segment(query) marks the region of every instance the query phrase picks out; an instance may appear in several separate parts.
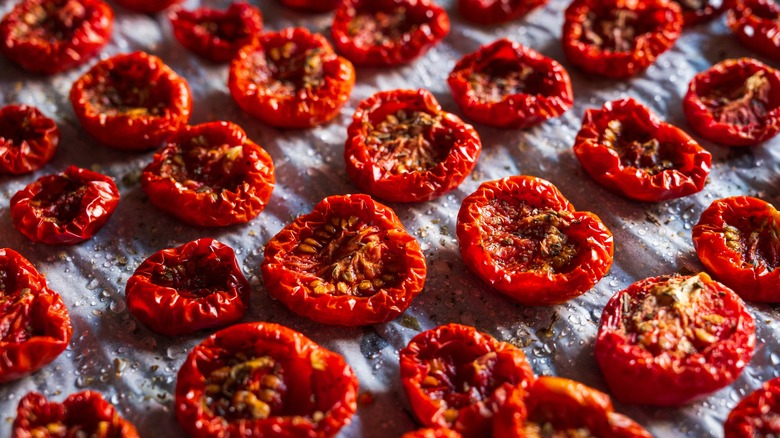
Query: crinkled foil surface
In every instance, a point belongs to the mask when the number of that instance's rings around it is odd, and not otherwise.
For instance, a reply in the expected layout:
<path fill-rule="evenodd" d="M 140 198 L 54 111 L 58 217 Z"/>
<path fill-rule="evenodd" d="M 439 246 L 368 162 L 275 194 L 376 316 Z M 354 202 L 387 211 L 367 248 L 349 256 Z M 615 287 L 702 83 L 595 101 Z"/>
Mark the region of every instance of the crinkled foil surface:
<path fill-rule="evenodd" d="M 101 391 L 147 437 L 184 436 L 175 420 L 173 395 L 177 371 L 190 349 L 210 333 L 177 338 L 158 335 L 137 322 L 128 312 L 124 297 L 125 282 L 139 264 L 153 252 L 208 235 L 232 246 L 253 289 L 250 308 L 243 321 L 267 321 L 285 324 L 344 356 L 359 376 L 361 392 L 371 392 L 374 402 L 361 404 L 351 424 L 344 428 L 339 437 L 394 437 L 417 427 L 399 380 L 398 352 L 418 331 L 451 322 L 465 323 L 523 348 L 537 374 L 550 374 L 576 379 L 601 390 L 608 390 L 592 354 L 601 309 L 612 294 L 645 277 L 703 269 L 693 250 L 690 231 L 703 210 L 716 198 L 747 194 L 778 204 L 777 176 L 780 169 L 780 140 L 751 148 L 729 149 L 701 141 L 714 155 L 713 171 L 703 192 L 681 199 L 655 204 L 631 202 L 602 188 L 585 174 L 571 149 L 585 109 L 625 96 L 634 97 L 673 124 L 692 132 L 682 113 L 681 102 L 691 77 L 726 57 L 756 56 L 735 41 L 722 18 L 686 31 L 676 45 L 644 73 L 624 82 L 590 77 L 573 68 L 562 53 L 560 37 L 566 0 L 553 0 L 517 22 L 489 28 L 470 26 L 457 13 L 454 1 L 441 1 L 452 19 L 452 30 L 445 40 L 412 65 L 391 69 L 358 69 L 357 86 L 336 121 L 314 129 L 285 131 L 266 126 L 241 112 L 226 90 L 227 66 L 206 64 L 176 43 L 165 15 L 141 16 L 117 6 L 114 36 L 100 57 L 141 49 L 159 56 L 190 83 L 194 100 L 193 124 L 216 120 L 235 121 L 274 158 L 278 182 L 266 211 L 248 224 L 222 229 L 198 229 L 184 225 L 151 206 L 139 184 L 140 170 L 150 161 L 153 153 L 124 153 L 101 146 L 84 134 L 67 98 L 71 83 L 92 64 L 51 77 L 30 77 L 6 59 L 0 59 L 0 104 L 23 103 L 35 105 L 58 122 L 63 137 L 54 161 L 31 175 L 0 178 L 0 245 L 18 250 L 45 274 L 50 286 L 64 297 L 74 323 L 74 337 L 67 351 L 36 374 L 0 387 L 0 436 L 8 436 L 18 400 L 34 389 L 59 402 L 72 392 L 88 389 Z M 295 315 L 266 294 L 259 274 L 264 244 L 286 224 L 325 197 L 358 191 L 346 175 L 342 156 L 347 127 L 358 102 L 377 91 L 398 88 L 428 88 L 448 112 L 460 113 L 444 81 L 457 58 L 501 37 L 509 37 L 563 63 L 572 77 L 576 105 L 561 117 L 524 132 L 477 126 L 484 148 L 473 174 L 457 189 L 437 200 L 413 205 L 391 204 L 411 234 L 420 240 L 429 268 L 425 289 L 402 316 L 393 322 L 360 328 L 325 327 Z M 588 293 L 563 305 L 535 308 L 523 307 L 486 286 L 467 270 L 460 257 L 454 229 L 460 202 L 482 182 L 518 174 L 536 175 L 554 182 L 578 209 L 596 212 L 615 235 L 615 262 L 608 274 Z M 51 247 L 29 242 L 12 225 L 8 202 L 14 193 L 38 177 L 63 170 L 70 163 L 113 176 L 123 197 L 114 216 L 94 239 L 75 246 Z M 748 305 L 757 322 L 757 347 L 751 363 L 734 384 L 695 404 L 674 410 L 616 404 L 616 409 L 632 417 L 657 436 L 722 436 L 722 422 L 739 399 L 778 373 L 780 314 L 775 306 Z M 297 25 L 328 34 L 331 14 L 305 15 L 284 8 L 272 0 L 251 0 L 261 8 L 269 31 Z M 227 7 L 228 1 L 188 1 L 183 6 Z M 2 0 L 0 14 L 8 13 L 14 1 Z"/>

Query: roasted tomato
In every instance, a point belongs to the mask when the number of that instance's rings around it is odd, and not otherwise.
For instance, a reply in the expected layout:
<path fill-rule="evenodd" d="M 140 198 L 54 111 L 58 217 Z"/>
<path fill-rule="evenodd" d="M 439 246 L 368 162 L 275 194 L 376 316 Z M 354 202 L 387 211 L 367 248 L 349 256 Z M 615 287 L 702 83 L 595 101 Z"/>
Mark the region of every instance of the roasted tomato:
<path fill-rule="evenodd" d="M 425 89 L 415 90 L 397 90 L 380 92 L 361 102 L 348 129 L 348 136 L 344 153 L 347 173 L 359 188 L 373 196 L 392 202 L 419 202 L 434 199 L 457 187 L 473 169 L 481 152 L 481 141 L 476 131 L 455 115 L 443 111 L 433 95 Z"/>
<path fill-rule="evenodd" d="M 575 139 L 574 152 L 587 173 L 600 184 L 629 198 L 641 201 L 654 202 L 686 196 L 701 191 L 705 184 L 710 171 L 712 156 L 684 131 L 661 120 L 647 108 L 630 98 L 606 103 L 601 109 L 586 110 L 581 129 Z"/>
<path fill-rule="evenodd" d="M 714 201 L 702 214 L 692 233 L 693 240 L 698 256 L 708 271 L 746 300 L 774 303 L 780 302 L 780 215 L 774 206 L 759 199 L 745 196 L 737 196 Z"/>
<path fill-rule="evenodd" d="M 251 287 L 241 271 L 232 248 L 210 238 L 202 238 L 175 248 L 160 250 L 145 260 L 128 280 L 126 287 L 127 306 L 135 317 L 158 333 L 173 336 L 187 334 L 203 329 L 227 326 L 241 319 L 249 305 Z"/>
<path fill-rule="evenodd" d="M 630 0 L 574 0 L 566 10 L 562 38 L 564 53 L 571 63 L 588 72 L 612 78 L 628 78 L 646 69 L 661 54 L 670 48 L 681 34 L 683 23 L 683 19 L 678 4 L 665 0 L 634 1 Z"/>
<path fill-rule="evenodd" d="M 230 66 L 228 85 L 233 98 L 242 110 L 270 125 L 285 128 L 307 128 L 324 123 L 336 117 L 348 99 L 355 82 L 355 70 L 350 62 L 334 53 L 328 41 L 321 34 L 313 34 L 303 28 L 290 28 L 277 32 L 264 33 L 256 43 L 243 47 Z"/>
<path fill-rule="evenodd" d="M 270 240 L 266 246 L 262 270 L 265 288 L 293 311 L 320 323 L 348 326 L 355 326 L 386 322 L 401 314 L 422 290 L 427 272 L 424 256 L 417 241 L 407 233 L 397 216 L 390 208 L 374 201 L 366 194 L 330 196 L 317 204 L 312 212 L 299 217 Z"/>
<path fill-rule="evenodd" d="M 89 60 L 110 40 L 114 18 L 112 9 L 102 0 L 22 0 L 0 21 L 0 51 L 10 59 L 29 72 L 49 75 L 64 71 Z"/>
<path fill-rule="evenodd" d="M 444 38 L 450 31 L 450 23 L 446 12 L 431 0 L 344 0 L 336 10 L 332 28 L 332 37 L 337 50 L 356 65 L 376 67 L 393 66 L 408 63 L 422 55 Z"/>
<path fill-rule="evenodd" d="M 250 436 L 257 437 L 332 437 L 345 425 L 349 423 L 357 407 L 358 380 L 342 356 L 321 347 L 301 334 L 284 326 L 268 323 L 246 323 L 232 326 L 216 333 L 195 347 L 179 370 L 176 387 L 176 415 L 180 426 L 193 438 Z"/>
<path fill-rule="evenodd" d="M 780 132 L 780 72 L 754 59 L 744 58 L 735 60 L 726 60 L 695 76 L 689 85 L 688 91 L 683 101 L 684 112 L 691 126 L 703 137 L 715 143 L 730 146 L 750 146 L 769 139 Z"/>
<path fill-rule="evenodd" d="M 679 406 L 701 398 L 733 382 L 751 359 L 755 342 L 754 322 L 741 299 L 729 288 L 713 280 L 705 273 L 691 276 L 663 276 L 642 280 L 615 294 L 604 308 L 595 346 L 595 357 L 613 394 L 620 402 L 662 406 Z"/>
<path fill-rule="evenodd" d="M 73 84 L 70 93 L 70 99 L 75 113 L 86 131 L 103 144 L 118 149 L 139 151 L 159 147 L 164 141 L 188 122 L 191 112 L 192 100 L 188 84 L 159 58 L 142 52 L 118 55 L 100 62 L 94 66 Z"/>
<path fill-rule="evenodd" d="M 780 40 L 777 36 L 780 31 L 780 4 L 772 0 L 731 0 L 732 5 L 727 14 L 727 23 L 742 44 L 752 50 L 776 60 L 780 60 Z"/>
<path fill-rule="evenodd" d="M 462 438 L 461 434 L 453 430 L 445 428 L 425 428 L 403 434 L 401 438 Z"/>
<path fill-rule="evenodd" d="M 175 38 L 186 48 L 197 55 L 216 63 L 231 61 L 242 47 L 250 43 L 259 36 L 263 28 L 262 15 L 259 9 L 246 3 L 231 3 L 228 9 L 224 11 L 207 8 L 200 8 L 192 11 L 180 9 L 174 11 L 169 15 Z"/>
<path fill-rule="evenodd" d="M 527 388 L 517 387 L 512 390 L 504 403 L 495 415 L 493 433 L 493 438 L 559 437 L 641 438 L 652 438 L 651 434 L 634 421 L 616 412 L 608 395 L 575 381 L 557 377 L 542 376 Z"/>
<path fill-rule="evenodd" d="M 175 4 L 183 2 L 185 0 L 115 0 L 116 3 L 126 8 L 136 12 L 151 14 L 159 12 Z"/>
<path fill-rule="evenodd" d="M 401 381 L 415 415 L 420 422 L 429 427 L 444 427 L 453 429 L 468 438 L 490 436 L 494 412 L 504 400 L 507 392 L 512 386 L 533 384 L 534 375 L 522 351 L 509 343 L 501 342 L 486 334 L 478 332 L 475 328 L 456 324 L 450 324 L 420 333 L 411 340 L 408 346 L 400 351 L 400 363 Z"/>
<path fill-rule="evenodd" d="M 85 391 L 69 395 L 62 403 L 50 402 L 41 393 L 31 392 L 20 400 L 17 411 L 17 416 L 12 427 L 12 438 L 84 437 L 105 438 L 138 438 L 139 434 L 134 426 L 119 415 L 115 407 L 101 396 L 99 392 L 89 391 Z"/>
<path fill-rule="evenodd" d="M 780 414 L 780 378 L 775 378 L 765 383 L 763 387 L 753 392 L 739 402 L 730 413 L 724 425 L 725 438 L 738 438 L 775 437 L 780 436 L 780 422 L 778 418 Z"/>
<path fill-rule="evenodd" d="M 267 152 L 248 138 L 240 127 L 230 122 L 212 122 L 199 125 L 186 127 L 179 131 L 163 149 L 154 156 L 153 162 L 144 169 L 141 180 L 142 187 L 154 205 L 191 225 L 210 227 L 224 226 L 247 222 L 261 213 L 270 198 L 275 182 L 273 162 Z"/>
<path fill-rule="evenodd" d="M 510 21 L 524 16 L 534 9 L 547 3 L 547 0 L 458 0 L 458 9 L 461 16 L 465 19 L 471 22 L 482 25 L 491 25 Z"/>
<path fill-rule="evenodd" d="M 676 0 L 675 2 L 680 6 L 683 17 L 684 27 L 689 27 L 710 21 L 719 16 L 727 9 L 727 3 L 732 0 Z"/>
<path fill-rule="evenodd" d="M 69 315 L 61 297 L 47 287 L 45 279 L 28 260 L 13 250 L 3 247 L 0 251 L 0 383 L 18 379 L 39 369 L 52 361 L 68 346 L 72 333 L 72 327 Z"/>
<path fill-rule="evenodd" d="M 10 209 L 15 227 L 30 240 L 51 245 L 75 244 L 90 239 L 103 227 L 113 213 L 119 201 L 120 195 L 116 185 L 110 177 L 70 165 L 64 172 L 41 177 L 18 192 L 11 198 Z"/>
<path fill-rule="evenodd" d="M 476 52 L 465 56 L 457 63 L 448 78 L 449 86 L 456 101 L 466 116 L 479 123 L 501 128 L 527 128 L 538 124 L 550 118 L 558 117 L 572 106 L 573 98 L 570 78 L 565 69 L 557 62 L 533 50 L 504 38 L 481 48 Z"/>
<path fill-rule="evenodd" d="M 530 176 L 516 176 L 484 183 L 472 194 L 465 198 L 458 214 L 457 231 L 462 258 L 469 269 L 497 290 L 526 305 L 547 305 L 561 303 L 580 295 L 596 284 L 610 268 L 613 258 L 613 236 L 597 216 L 589 212 L 578 212 L 552 183 Z"/>
<path fill-rule="evenodd" d="M 341 0 L 281 0 L 281 3 L 285 6 L 292 8 L 310 12 L 321 12 L 330 11 L 336 8 L 341 2 Z"/>
<path fill-rule="evenodd" d="M 53 120 L 45 116 L 35 107 L 24 105 L 9 105 L 0 109 L 0 174 L 10 174 L 14 175 L 28 173 L 40 168 L 52 159 L 56 151 L 60 137 L 60 131 Z"/>

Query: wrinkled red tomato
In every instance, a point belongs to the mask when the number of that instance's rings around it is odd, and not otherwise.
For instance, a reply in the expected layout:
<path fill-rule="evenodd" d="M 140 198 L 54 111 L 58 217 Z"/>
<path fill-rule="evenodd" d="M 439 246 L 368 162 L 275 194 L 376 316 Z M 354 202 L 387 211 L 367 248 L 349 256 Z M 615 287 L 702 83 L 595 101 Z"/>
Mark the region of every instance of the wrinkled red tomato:
<path fill-rule="evenodd" d="M 709 272 L 713 273 L 717 279 L 727 285 L 745 300 L 775 303 L 780 302 L 780 213 L 770 204 L 754 197 L 739 196 L 716 200 L 703 212 L 698 222 L 692 231 L 693 242 L 699 258 Z"/>
<path fill-rule="evenodd" d="M 11 438 L 81 437 L 102 438 L 138 438 L 139 434 L 134 426 L 119 415 L 115 407 L 104 399 L 98 392 L 90 391 L 85 391 L 69 395 L 62 403 L 50 402 L 41 393 L 31 392 L 21 399 L 17 411 L 17 416 L 13 423 Z"/>
<path fill-rule="evenodd" d="M 577 211 L 554 185 L 543 179 L 530 176 L 515 176 L 484 183 L 473 193 L 464 199 L 458 215 L 457 232 L 462 258 L 467 267 L 484 281 L 499 291 L 526 305 L 547 305 L 561 303 L 580 295 L 596 284 L 608 272 L 613 260 L 613 236 L 597 216 L 589 212 Z"/>
<path fill-rule="evenodd" d="M 65 245 L 76 244 L 91 238 L 102 228 L 112 215 L 119 201 L 120 195 L 116 185 L 110 177 L 70 165 L 64 172 L 41 177 L 18 192 L 11 198 L 10 209 L 15 227 L 30 240 L 51 245 Z"/>
<path fill-rule="evenodd" d="M 0 383 L 18 379 L 38 370 L 52 361 L 64 351 L 70 341 L 72 333 L 71 319 L 60 295 L 48 288 L 45 279 L 30 262 L 18 253 L 8 248 L 0 248 Z"/>
<path fill-rule="evenodd" d="M 194 348 L 178 372 L 175 403 L 177 420 L 186 433 L 192 438 L 253 436 L 258 437 L 333 437 L 345 425 L 349 423 L 357 408 L 358 380 L 342 356 L 321 347 L 301 334 L 286 327 L 269 323 L 245 323 L 232 326 L 216 333 Z"/>
<path fill-rule="evenodd" d="M 713 20 L 722 14 L 727 8 L 729 0 L 674 0 L 681 8 L 683 17 L 684 27 L 690 27 Z"/>
<path fill-rule="evenodd" d="M 305 11 L 314 12 L 321 12 L 330 11 L 336 8 L 341 2 L 341 0 L 281 0 L 281 2 L 284 6 Z"/>
<path fill-rule="evenodd" d="M 554 60 L 546 57 L 531 49 L 504 38 L 482 47 L 477 52 L 464 56 L 455 66 L 448 78 L 448 84 L 457 103 L 467 117 L 479 123 L 501 128 L 527 128 L 561 115 L 573 105 L 573 98 L 570 78 L 564 67 Z"/>
<path fill-rule="evenodd" d="M 575 139 L 574 152 L 587 173 L 600 184 L 629 198 L 647 202 L 654 202 L 686 196 L 703 190 L 710 171 L 712 156 L 684 131 L 661 120 L 645 106 L 630 98 L 605 103 L 602 109 L 586 109 L 581 129 Z"/>
<path fill-rule="evenodd" d="M 705 273 L 692 276 L 660 276 L 639 281 L 614 295 L 604 308 L 595 346 L 595 356 L 613 395 L 621 402 L 661 406 L 679 406 L 704 397 L 734 381 L 752 358 L 755 341 L 754 321 L 740 298 L 729 288 L 713 280 Z"/>
<path fill-rule="evenodd" d="M 462 438 L 461 434 L 453 430 L 445 428 L 425 428 L 403 434 L 401 438 Z"/>
<path fill-rule="evenodd" d="M 320 323 L 347 326 L 356 326 L 387 322 L 401 314 L 422 290 L 427 272 L 424 256 L 416 239 L 407 233 L 397 216 L 390 208 L 374 201 L 367 195 L 355 194 L 328 197 L 316 205 L 311 213 L 301 215 L 270 240 L 266 246 L 262 270 L 265 288 L 294 312 Z"/>
<path fill-rule="evenodd" d="M 126 8 L 136 12 L 150 14 L 159 12 L 175 4 L 183 2 L 185 0 L 115 0 L 116 3 Z"/>
<path fill-rule="evenodd" d="M 772 437 L 780 436 L 780 397 L 780 378 L 776 378 L 767 382 L 759 389 L 753 392 L 744 398 L 733 408 L 725 422 L 724 427 L 725 438 L 739 438 Z"/>
<path fill-rule="evenodd" d="M 129 310 L 137 319 L 157 332 L 170 336 L 188 334 L 202 329 L 224 327 L 240 320 L 248 308 L 251 289 L 239 266 L 232 248 L 210 238 L 202 238 L 174 248 L 160 250 L 149 257 L 137 268 L 126 284 L 126 297 Z"/>
<path fill-rule="evenodd" d="M 393 66 L 408 63 L 421 56 L 440 41 L 449 33 L 450 23 L 446 11 L 430 0 L 344 0 L 336 10 L 332 28 L 332 37 L 336 50 L 356 65 L 374 67 Z"/>
<path fill-rule="evenodd" d="M 451 428 L 467 438 L 490 436 L 494 412 L 505 399 L 507 391 L 514 386 L 526 386 L 533 383 L 534 375 L 522 351 L 509 343 L 501 342 L 486 334 L 478 332 L 475 328 L 457 324 L 449 324 L 417 334 L 400 353 L 401 382 L 410 401 L 412 409 L 417 419 L 426 426 Z"/>
<path fill-rule="evenodd" d="M 60 138 L 60 132 L 54 121 L 44 115 L 35 107 L 24 105 L 9 105 L 0 109 L 0 174 L 10 174 L 14 175 L 28 173 L 40 168 L 52 159 L 56 151 Z"/>
<path fill-rule="evenodd" d="M 105 145 L 118 149 L 138 151 L 159 147 L 164 141 L 188 122 L 191 112 L 192 100 L 188 84 L 159 58 L 142 52 L 136 52 L 129 54 L 121 54 L 97 63 L 72 85 L 70 98 L 73 108 L 85 131 Z"/>
<path fill-rule="evenodd" d="M 336 117 L 348 99 L 355 82 L 355 70 L 350 62 L 334 53 L 328 41 L 320 34 L 313 34 L 304 28 L 288 28 L 278 32 L 264 33 L 256 43 L 243 47 L 230 66 L 228 85 L 233 98 L 242 110 L 270 125 L 285 128 L 307 128 L 322 124 Z"/>
<path fill-rule="evenodd" d="M 49 75 L 70 69 L 89 60 L 110 40 L 114 18 L 112 9 L 102 0 L 23 0 L 18 2 L 0 23 L 0 52 L 29 72 Z"/>
<path fill-rule="evenodd" d="M 419 202 L 434 199 L 457 187 L 474 168 L 482 147 L 477 131 L 454 115 L 443 111 L 433 95 L 425 89 L 415 90 L 397 90 L 380 92 L 361 102 L 348 129 L 348 137 L 344 152 L 347 174 L 360 189 L 375 197 L 394 202 Z"/>
<path fill-rule="evenodd" d="M 505 22 L 517 19 L 524 16 L 534 9 L 547 3 L 547 0 L 458 0 L 458 9 L 461 16 L 465 19 L 471 22 L 482 25 L 491 25 Z"/>
<path fill-rule="evenodd" d="M 687 119 L 696 132 L 706 139 L 718 144 L 730 146 L 748 146 L 756 144 L 775 136 L 780 130 L 780 72 L 754 59 L 744 58 L 721 61 L 709 69 L 696 75 L 690 83 L 687 93 L 683 101 L 683 108 Z"/>
<path fill-rule="evenodd" d="M 628 78 L 641 72 L 651 65 L 657 57 L 670 48 L 681 34 L 683 23 L 680 7 L 676 3 L 665 0 L 632 1 L 628 0 L 574 0 L 566 10 L 562 38 L 564 53 L 570 62 L 585 71 L 612 78 Z"/>
<path fill-rule="evenodd" d="M 248 4 L 235 2 L 223 11 L 205 7 L 194 10 L 177 9 L 170 14 L 170 19 L 176 39 L 186 48 L 197 55 L 215 63 L 231 61 L 242 47 L 252 42 L 263 30 L 262 15 L 258 8 Z"/>
<path fill-rule="evenodd" d="M 780 31 L 780 5 L 772 0 L 732 0 L 732 5 L 727 12 L 727 23 L 742 44 L 748 48 L 776 60 L 780 60 L 780 40 L 777 36 Z"/>
<path fill-rule="evenodd" d="M 141 178 L 142 187 L 152 203 L 166 212 L 191 225 L 209 227 L 225 226 L 247 222 L 257 216 L 265 207 L 271 195 L 275 182 L 273 162 L 267 152 L 251 140 L 239 126 L 229 122 L 212 122 L 181 129 L 160 152 L 155 155 L 152 163 L 145 168 Z"/>

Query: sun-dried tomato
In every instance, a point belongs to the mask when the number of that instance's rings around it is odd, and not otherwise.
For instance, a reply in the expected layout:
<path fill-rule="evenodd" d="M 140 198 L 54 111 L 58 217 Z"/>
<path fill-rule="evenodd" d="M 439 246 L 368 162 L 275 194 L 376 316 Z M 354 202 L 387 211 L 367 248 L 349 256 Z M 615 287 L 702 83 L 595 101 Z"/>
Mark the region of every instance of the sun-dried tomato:
<path fill-rule="evenodd" d="M 459 13 L 462 17 L 470 22 L 482 25 L 490 25 L 497 24 L 517 19 L 524 16 L 534 9 L 547 3 L 548 0 L 458 0 L 457 4 Z"/>
<path fill-rule="evenodd" d="M 730 413 L 724 424 L 724 430 L 725 438 L 737 438 L 776 437 L 780 436 L 780 387 L 780 377 L 767 381 L 760 389 L 753 392 L 741 400 Z"/>
<path fill-rule="evenodd" d="M 427 272 L 424 256 L 416 239 L 407 233 L 397 216 L 390 208 L 374 201 L 367 195 L 355 194 L 328 197 L 316 205 L 311 213 L 300 216 L 271 239 L 266 246 L 262 270 L 265 288 L 294 312 L 320 323 L 348 326 L 355 326 L 386 322 L 400 315 L 422 290 Z"/>
<path fill-rule="evenodd" d="M 702 137 L 715 143 L 730 146 L 750 146 L 769 139 L 780 132 L 780 72 L 754 59 L 744 58 L 721 61 L 709 69 L 696 75 L 690 83 L 687 93 L 683 101 L 683 109 L 689 123 Z"/>
<path fill-rule="evenodd" d="M 713 20 L 719 16 L 727 9 L 727 5 L 732 0 L 673 0 L 680 6 L 683 17 L 684 27 L 690 27 Z"/>
<path fill-rule="evenodd" d="M 332 28 L 332 38 L 337 51 L 358 66 L 384 67 L 408 63 L 421 56 L 440 41 L 449 33 L 450 23 L 446 11 L 430 0 L 344 0 L 336 10 Z"/>
<path fill-rule="evenodd" d="M 294 330 L 272 323 L 245 323 L 232 326 L 216 333 L 195 347 L 179 370 L 176 387 L 176 414 L 178 422 L 191 438 L 223 437 L 333 437 L 345 425 L 349 423 L 357 408 L 358 380 L 342 356 L 325 349 Z"/>
<path fill-rule="evenodd" d="M 660 276 L 639 281 L 614 295 L 604 308 L 595 346 L 595 356 L 613 395 L 621 402 L 661 406 L 679 406 L 704 397 L 734 381 L 752 358 L 755 342 L 754 320 L 737 294 L 725 286 L 713 280 L 706 273 L 691 276 Z"/>
<path fill-rule="evenodd" d="M 15 227 L 30 240 L 51 245 L 76 244 L 91 238 L 102 228 L 112 215 L 119 201 L 120 195 L 116 185 L 110 177 L 70 165 L 64 172 L 41 177 L 18 192 L 11 198 L 10 209 Z"/>
<path fill-rule="evenodd" d="M 455 188 L 465 179 L 475 166 L 481 150 L 481 141 L 476 131 L 455 115 L 443 111 L 433 95 L 426 89 L 414 90 L 397 90 L 380 92 L 361 102 L 348 129 L 348 137 L 344 152 L 347 174 L 361 190 L 373 196 L 392 202 L 419 202 L 434 199 Z"/>
<path fill-rule="evenodd" d="M 231 61 L 242 47 L 250 43 L 259 36 L 263 29 L 262 14 L 258 8 L 248 4 L 235 2 L 223 11 L 205 7 L 193 10 L 178 9 L 169 14 L 175 38 L 186 48 L 197 55 L 215 63 Z"/>
<path fill-rule="evenodd" d="M 324 12 L 334 10 L 341 2 L 341 0 L 281 0 L 281 2 L 284 6 L 308 12 Z"/>
<path fill-rule="evenodd" d="M 684 19 L 677 4 L 666 0 L 633 1 L 629 0 L 574 0 L 566 10 L 562 38 L 564 53 L 570 62 L 585 71 L 612 78 L 628 78 L 646 69 L 660 55 L 671 47 L 681 34 Z"/>
<path fill-rule="evenodd" d="M 424 428 L 403 434 L 401 438 L 462 438 L 462 435 L 460 433 L 448 428 Z"/>
<path fill-rule="evenodd" d="M 581 129 L 575 139 L 574 152 L 587 173 L 600 184 L 629 198 L 642 201 L 653 202 L 682 197 L 701 191 L 705 184 L 710 171 L 712 156 L 684 131 L 661 120 L 645 106 L 630 98 L 605 103 L 602 109 L 586 109 Z"/>
<path fill-rule="evenodd" d="M 322 35 L 310 32 L 304 28 L 288 28 L 278 32 L 264 33 L 256 43 L 243 47 L 230 66 L 228 86 L 234 99 L 242 110 L 270 125 L 285 128 L 307 128 L 322 124 L 336 117 L 350 96 L 355 80 L 355 70 L 350 62 L 334 53 L 330 44 Z"/>
<path fill-rule="evenodd" d="M 9 105 L 0 109 L 0 175 L 5 174 L 17 175 L 31 172 L 40 168 L 52 159 L 56 151 L 60 138 L 60 132 L 55 122 L 41 113 L 37 108 L 25 105 Z"/>
<path fill-rule="evenodd" d="M 776 60 L 780 60 L 780 40 L 777 35 L 780 31 L 780 4 L 772 0 L 731 0 L 732 5 L 727 12 L 727 23 L 741 43 L 748 48 Z"/>
<path fill-rule="evenodd" d="M 114 406 L 103 398 L 98 392 L 90 391 L 83 391 L 69 396 L 61 403 L 48 401 L 44 395 L 36 392 L 30 392 L 20 400 L 17 410 L 17 416 L 13 423 L 11 438 L 49 438 L 61 437 L 120 438 L 138 438 L 139 434 L 133 424 L 121 417 Z"/>
<path fill-rule="evenodd" d="M 584 293 L 598 282 L 608 271 L 613 261 L 613 236 L 597 216 L 589 212 L 577 211 L 554 185 L 545 180 L 531 176 L 514 176 L 484 183 L 473 193 L 465 198 L 458 214 L 457 231 L 462 258 L 467 267 L 484 281 L 499 291 L 526 305 L 546 305 L 562 303 Z"/>
<path fill-rule="evenodd" d="M 181 3 L 185 0 L 113 0 L 118 4 L 133 11 L 141 13 L 151 14 L 159 12 L 175 4 Z"/>
<path fill-rule="evenodd" d="M 412 410 L 419 421 L 427 427 L 446 427 L 461 433 L 465 438 L 490 436 L 493 417 L 497 408 L 505 400 L 507 391 L 514 386 L 526 386 L 533 383 L 534 375 L 522 350 L 508 343 L 502 342 L 471 327 L 457 324 L 449 324 L 417 334 L 400 353 L 401 382 L 411 403 Z"/>
<path fill-rule="evenodd" d="M 1 248 L 0 253 L 0 383 L 17 379 L 36 371 L 51 362 L 65 350 L 71 338 L 72 328 L 70 317 L 60 295 L 48 288 L 45 279 L 30 262 L 18 253 L 8 248 Z"/>
<path fill-rule="evenodd" d="M 239 126 L 229 122 L 211 122 L 187 127 L 180 130 L 161 151 L 154 155 L 153 162 L 145 168 L 141 178 L 142 187 L 154 205 L 186 223 L 197 226 L 215 227 L 247 222 L 257 216 L 265 207 L 271 195 L 275 182 L 274 167 L 271 158 L 266 151 L 252 141 Z"/>
<path fill-rule="evenodd" d="M 18 2 L 0 23 L 0 52 L 29 72 L 49 75 L 70 69 L 89 60 L 110 40 L 114 18 L 112 9 L 102 0 L 23 0 Z"/>
<path fill-rule="evenodd" d="M 476 52 L 464 56 L 455 66 L 448 78 L 448 84 L 457 103 L 467 117 L 479 123 L 502 128 L 527 128 L 538 124 L 550 118 L 558 117 L 572 106 L 573 98 L 570 78 L 563 66 L 553 59 L 548 58 L 533 50 L 504 38 L 482 47 Z"/>
<path fill-rule="evenodd" d="M 99 62 L 74 83 L 70 92 L 70 98 L 74 111 L 86 132 L 105 145 L 118 149 L 138 151 L 159 147 L 164 141 L 188 122 L 191 113 L 192 101 L 190 90 L 186 80 L 179 76 L 159 58 L 142 52 L 135 52 L 130 54 L 122 54 Z"/>

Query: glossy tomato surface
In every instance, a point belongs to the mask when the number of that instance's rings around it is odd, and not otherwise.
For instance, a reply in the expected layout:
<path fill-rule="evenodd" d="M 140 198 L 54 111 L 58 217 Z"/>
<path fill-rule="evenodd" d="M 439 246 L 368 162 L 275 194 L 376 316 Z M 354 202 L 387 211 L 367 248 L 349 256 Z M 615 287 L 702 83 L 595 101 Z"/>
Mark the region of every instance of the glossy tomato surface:
<path fill-rule="evenodd" d="M 159 12 L 173 5 L 183 2 L 185 0 L 115 0 L 115 2 L 123 7 L 136 12 L 148 14 L 151 14 Z"/>
<path fill-rule="evenodd" d="M 676 0 L 675 2 L 679 5 L 683 16 L 684 27 L 687 28 L 708 22 L 720 16 L 729 6 L 732 0 Z"/>
<path fill-rule="evenodd" d="M 35 107 L 24 105 L 9 105 L 0 109 L 0 175 L 5 174 L 17 175 L 31 172 L 40 168 L 54 157 L 60 139 L 60 132 L 54 121 L 44 115 Z"/>
<path fill-rule="evenodd" d="M 758 53 L 776 60 L 780 60 L 780 40 L 777 36 L 780 31 L 780 24 L 778 20 L 780 16 L 780 6 L 777 2 L 770 0 L 730 0 L 732 4 L 727 14 L 727 23 L 740 42 L 748 48 Z"/>
<path fill-rule="evenodd" d="M 547 0 L 458 0 L 457 4 L 460 15 L 465 19 L 471 22 L 482 25 L 491 25 L 505 22 L 517 19 L 524 16 L 534 9 L 547 3 Z"/>
<path fill-rule="evenodd" d="M 780 436 L 780 399 L 780 378 L 776 378 L 766 382 L 761 388 L 749 394 L 736 405 L 729 414 L 724 424 L 725 438 L 739 438 L 772 437 Z"/>
<path fill-rule="evenodd" d="M 281 0 L 281 2 L 284 6 L 308 12 L 324 12 L 334 10 L 341 2 L 341 0 Z"/>

